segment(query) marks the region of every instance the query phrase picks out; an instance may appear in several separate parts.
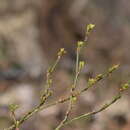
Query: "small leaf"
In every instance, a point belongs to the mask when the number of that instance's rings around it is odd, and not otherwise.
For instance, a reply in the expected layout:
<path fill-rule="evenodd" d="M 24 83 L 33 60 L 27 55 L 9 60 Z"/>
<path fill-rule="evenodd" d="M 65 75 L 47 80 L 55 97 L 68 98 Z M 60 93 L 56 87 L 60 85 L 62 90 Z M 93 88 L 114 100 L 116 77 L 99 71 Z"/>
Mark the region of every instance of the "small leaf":
<path fill-rule="evenodd" d="M 128 89 L 129 88 L 129 84 L 127 83 L 123 85 L 122 88 L 124 90 Z"/>
<path fill-rule="evenodd" d="M 72 100 L 75 101 L 77 100 L 77 97 L 74 96 L 73 98 L 72 96 Z"/>
<path fill-rule="evenodd" d="M 109 67 L 109 71 L 108 69 L 109 73 L 111 73 L 119 67 L 119 64 L 115 65 L 110 68 Z"/>
<path fill-rule="evenodd" d="M 82 41 L 78 41 L 77 45 L 79 46 L 77 47 L 82 47 L 85 43 Z"/>
<path fill-rule="evenodd" d="M 65 49 L 63 48 L 62 47 L 58 53 L 58 56 L 61 56 L 66 53 Z"/>
<path fill-rule="evenodd" d="M 95 26 L 94 24 L 88 24 L 87 27 L 87 33 L 91 33 L 89 32 L 92 31 Z"/>
<path fill-rule="evenodd" d="M 95 79 L 91 78 L 88 80 L 88 84 L 91 85 L 92 85 L 97 81 Z"/>
<path fill-rule="evenodd" d="M 19 108 L 19 106 L 15 104 L 10 104 L 9 107 L 10 111 L 13 112 L 17 109 Z"/>
<path fill-rule="evenodd" d="M 85 63 L 84 61 L 80 61 L 79 64 L 79 68 L 80 70 L 84 67 Z"/>
<path fill-rule="evenodd" d="M 96 80 L 98 80 L 98 81 L 103 78 L 103 74 L 99 74 L 96 76 Z"/>

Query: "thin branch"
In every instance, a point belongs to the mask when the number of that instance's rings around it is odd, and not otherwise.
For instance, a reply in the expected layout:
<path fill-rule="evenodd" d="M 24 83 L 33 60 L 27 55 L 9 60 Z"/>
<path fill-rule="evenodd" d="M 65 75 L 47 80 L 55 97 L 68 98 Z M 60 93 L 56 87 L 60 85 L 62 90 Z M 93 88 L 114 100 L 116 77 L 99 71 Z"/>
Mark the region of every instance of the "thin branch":
<path fill-rule="evenodd" d="M 26 113 L 17 121 L 19 127 L 25 121 L 27 120 L 35 114 L 40 111 L 44 109 L 60 103 L 65 103 L 66 101 L 70 101 L 69 104 L 68 108 L 66 112 L 65 117 L 58 126 L 55 130 L 58 130 L 63 126 L 69 123 L 69 122 L 73 122 L 75 120 L 96 114 L 104 110 L 109 107 L 109 106 L 117 101 L 121 96 L 121 92 L 125 90 L 128 86 L 128 84 L 125 84 L 120 90 L 120 94 L 115 97 L 114 98 L 110 103 L 106 104 L 102 107 L 99 110 L 82 115 L 71 120 L 67 121 L 68 119 L 68 117 L 72 109 L 73 105 L 73 98 L 75 98 L 80 95 L 84 92 L 85 92 L 90 88 L 92 87 L 101 80 L 108 76 L 119 67 L 119 65 L 115 65 L 110 68 L 109 69 L 106 73 L 97 75 L 95 78 L 92 78 L 88 80 L 87 87 L 79 91 L 75 91 L 77 84 L 78 79 L 82 66 L 83 68 L 84 63 L 82 61 L 80 65 L 79 58 L 79 54 L 80 50 L 82 47 L 83 42 L 79 42 L 78 46 L 79 48 L 79 49 L 77 48 L 76 66 L 75 73 L 75 77 L 73 83 L 71 87 L 71 91 L 70 96 L 67 97 L 62 99 L 60 97 L 60 99 L 56 101 L 51 103 L 44 106 L 45 103 L 49 96 L 51 96 L 52 93 L 50 89 L 52 82 L 52 74 L 54 71 L 61 58 L 61 57 L 65 52 L 64 48 L 60 49 L 60 50 L 58 53 L 57 59 L 53 65 L 48 69 L 47 73 L 46 77 L 47 76 L 45 88 L 45 92 L 41 94 L 41 101 L 39 105 L 38 105 L 34 108 L 28 112 Z M 88 35 L 93 28 L 94 26 L 93 24 L 89 24 L 91 25 L 87 26 L 87 30 L 86 34 Z M 12 130 L 17 127 L 16 126 L 14 123 L 13 125 L 6 129 L 3 130 Z M 86 42 L 88 38 L 86 35 L 86 39 L 83 41 Z"/>
<path fill-rule="evenodd" d="M 87 117 L 87 119 L 98 113 L 103 111 L 109 107 L 109 106 L 113 104 L 118 100 L 121 98 L 121 93 L 120 93 L 112 99 L 108 104 L 104 104 L 101 108 L 95 111 L 89 113 L 83 114 L 79 116 L 67 121 L 63 126 L 67 125 L 74 122 L 74 121 L 79 120 L 85 118 L 86 119 Z"/>
<path fill-rule="evenodd" d="M 41 96 L 41 100 L 40 104 L 28 112 L 22 117 L 21 117 L 19 121 L 16 122 L 18 122 L 18 126 L 20 126 L 23 122 L 27 120 L 36 113 L 40 110 L 41 110 L 41 109 L 45 103 L 48 98 L 49 97 L 53 94 L 52 93 L 50 89 L 52 82 L 52 74 L 54 71 L 61 58 L 66 52 L 64 49 L 65 48 L 61 48 L 59 52 L 58 53 L 57 59 L 56 60 L 52 66 L 52 67 L 49 68 L 46 75 L 47 75 L 47 77 L 45 87 L 45 92 L 43 92 Z M 3 130 L 14 130 L 12 129 L 17 128 L 16 125 L 16 124 L 15 122 L 12 126 L 6 129 Z"/>
<path fill-rule="evenodd" d="M 79 58 L 80 52 L 83 46 L 84 42 L 80 41 L 77 43 L 76 58 L 76 64 L 75 71 L 75 75 L 73 83 L 71 87 L 70 94 L 70 99 L 67 110 L 65 114 L 65 117 L 64 118 L 55 129 L 56 130 L 60 130 L 60 129 L 64 124 L 67 120 L 73 107 L 73 95 L 76 88 L 79 75 L 82 68 L 80 67 L 79 66 Z"/>
<path fill-rule="evenodd" d="M 130 81 L 128 81 L 128 82 L 124 84 L 121 86 L 117 95 L 113 97 L 113 98 L 110 102 L 103 105 L 102 107 L 95 111 L 84 114 L 81 115 L 72 119 L 65 122 L 62 126 L 64 126 L 74 122 L 74 121 L 79 120 L 84 118 L 88 118 L 87 119 L 93 116 L 94 115 L 99 113 L 103 111 L 109 107 L 120 99 L 124 91 L 126 91 L 130 86 Z"/>
<path fill-rule="evenodd" d="M 45 95 L 49 92 L 52 82 L 52 75 L 55 70 L 57 65 L 59 62 L 61 58 L 66 52 L 64 49 L 65 48 L 61 48 L 58 53 L 57 56 L 57 58 L 50 68 L 47 70 L 46 77 L 46 81 L 44 89 L 45 87 L 45 93 L 44 91 L 41 95 L 41 103 L 42 101 L 43 100 Z M 42 100 L 42 98 L 43 98 L 43 99 Z"/>
<path fill-rule="evenodd" d="M 109 76 L 110 76 L 110 74 L 114 72 L 116 70 L 118 70 L 116 69 L 120 66 L 119 65 L 115 65 L 111 67 L 110 67 L 107 72 L 103 73 L 105 74 L 101 74 L 97 75 L 94 79 L 94 82 L 92 83 L 88 83 L 88 86 L 79 91 L 75 92 L 73 95 L 73 97 L 76 97 L 87 91 L 88 89 L 92 87 L 100 81 L 105 78 Z M 70 100 L 70 96 L 69 96 L 65 98 L 58 98 L 60 99 L 56 101 L 46 105 L 42 108 L 41 107 L 42 110 L 49 107 L 56 105 L 60 103 L 64 103 Z"/>
<path fill-rule="evenodd" d="M 37 106 L 33 109 L 24 115 L 20 118 L 20 124 L 21 124 L 26 120 L 28 119 L 36 113 L 43 110 L 44 109 L 45 109 L 58 104 L 60 103 L 64 103 L 70 100 L 70 96 L 67 97 L 62 99 L 61 98 L 57 101 L 51 103 L 44 106 L 42 105 L 43 106 L 39 105 Z M 92 84 L 93 83 L 89 84 L 87 84 L 89 85 L 85 88 L 77 92 L 74 92 L 76 93 L 72 96 L 76 97 L 87 91 L 88 89 L 92 87 L 101 80 L 107 77 L 116 70 L 119 66 L 120 65 L 115 65 L 111 67 L 110 67 L 107 72 L 103 73 L 105 74 L 101 74 L 97 75 L 94 79 L 96 79 L 93 81 L 96 81 Z M 14 123 L 13 125 L 8 128 L 4 129 L 5 130 L 13 130 L 15 127 Z"/>

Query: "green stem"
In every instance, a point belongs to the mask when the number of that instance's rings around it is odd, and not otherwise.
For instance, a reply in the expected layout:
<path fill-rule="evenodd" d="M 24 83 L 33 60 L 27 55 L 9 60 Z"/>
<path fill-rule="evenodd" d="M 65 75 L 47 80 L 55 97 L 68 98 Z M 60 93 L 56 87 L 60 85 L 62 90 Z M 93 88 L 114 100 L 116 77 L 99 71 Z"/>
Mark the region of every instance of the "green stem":
<path fill-rule="evenodd" d="M 112 99 L 108 104 L 104 104 L 101 108 L 95 111 L 81 115 L 70 120 L 66 122 L 63 126 L 67 125 L 74 122 L 74 121 L 79 120 L 84 118 L 88 118 L 91 117 L 96 114 L 106 109 L 111 105 L 115 103 L 115 102 L 121 98 L 121 94 L 120 93 Z"/>
<path fill-rule="evenodd" d="M 37 112 L 41 111 L 42 110 L 58 104 L 60 103 L 64 103 L 70 100 L 70 96 L 62 99 L 59 99 L 59 100 L 46 105 L 45 106 L 41 105 L 36 106 L 34 109 L 27 113 L 22 117 L 20 119 L 20 124 L 21 124 L 26 120 L 32 116 Z M 87 87 L 83 89 L 78 92 L 76 92 L 73 96 L 77 97 L 78 96 L 82 93 L 87 91 L 87 90 L 93 86 L 101 80 L 104 79 L 104 78 L 109 76 L 109 74 L 110 74 L 118 68 L 116 68 L 111 71 L 110 72 L 108 71 L 100 76 L 99 78 L 95 77 L 96 80 L 97 78 L 96 82 L 93 83 L 95 84 L 90 85 Z M 14 123 L 13 125 L 8 128 L 4 129 L 5 130 L 13 130 L 15 127 Z"/>

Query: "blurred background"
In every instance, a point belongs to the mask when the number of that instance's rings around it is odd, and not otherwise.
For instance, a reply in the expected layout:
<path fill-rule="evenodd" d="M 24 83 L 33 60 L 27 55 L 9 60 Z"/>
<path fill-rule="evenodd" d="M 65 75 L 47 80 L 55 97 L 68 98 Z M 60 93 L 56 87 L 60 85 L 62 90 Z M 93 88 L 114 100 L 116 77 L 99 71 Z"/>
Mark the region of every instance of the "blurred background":
<path fill-rule="evenodd" d="M 82 52 L 81 59 L 86 61 L 87 64 L 83 71 L 79 80 L 78 87 L 79 89 L 85 87 L 88 77 L 93 77 L 97 74 L 104 72 L 111 65 L 120 63 L 121 65 L 120 69 L 113 74 L 110 78 L 104 80 L 96 85 L 96 87 L 81 95 L 72 113 L 72 117 L 88 112 L 100 107 L 105 102 L 112 98 L 118 90 L 121 84 L 128 80 L 130 77 L 130 33 L 130 0 L 52 0 L 0 0 L 0 130 L 4 129 L 12 124 L 12 120 L 9 113 L 8 104 L 13 103 L 19 104 L 20 107 L 17 112 L 17 118 L 19 119 L 21 115 L 39 103 L 40 91 L 44 86 L 46 70 L 49 64 L 52 64 L 56 57 L 56 55 L 59 49 L 64 47 L 68 52 L 61 61 L 54 75 L 54 81 L 53 86 L 54 94 L 48 101 L 50 102 L 62 96 L 63 97 L 69 93 L 69 87 L 72 82 L 74 71 L 76 41 L 84 39 L 85 26 L 90 23 L 96 24 L 95 30 L 91 33 L 87 47 Z M 122 99 L 108 109 L 92 118 L 91 120 L 81 120 L 76 122 L 69 126 L 67 126 L 62 130 L 130 130 L 130 114 L 129 91 L 124 95 Z M 22 125 L 21 130 L 53 130 L 62 119 L 63 119 L 67 104 L 64 105 L 60 104 L 46 109 L 34 116 L 32 118 Z"/>

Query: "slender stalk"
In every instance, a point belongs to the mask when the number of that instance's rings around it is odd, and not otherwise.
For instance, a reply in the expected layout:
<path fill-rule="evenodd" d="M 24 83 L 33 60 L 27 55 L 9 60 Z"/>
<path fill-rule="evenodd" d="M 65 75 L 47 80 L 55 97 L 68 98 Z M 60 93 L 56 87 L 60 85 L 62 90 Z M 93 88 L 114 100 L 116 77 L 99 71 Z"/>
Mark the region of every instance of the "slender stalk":
<path fill-rule="evenodd" d="M 18 122 L 19 127 L 23 122 L 27 120 L 36 113 L 41 110 L 41 109 L 45 103 L 48 98 L 49 97 L 53 94 L 52 93 L 50 89 L 52 82 L 52 74 L 55 70 L 56 67 L 60 60 L 63 55 L 64 53 L 65 55 L 65 51 L 62 47 L 58 53 L 57 59 L 56 60 L 52 66 L 52 67 L 49 68 L 46 75 L 47 76 L 46 81 L 45 88 L 45 92 L 42 93 L 41 97 L 41 101 L 38 106 L 37 106 L 28 112 L 22 117 L 21 118 Z M 12 129 L 17 128 L 16 123 L 17 123 L 15 119 L 13 117 L 14 122 L 15 121 L 13 125 L 10 127 L 4 130 L 14 130 Z"/>
<path fill-rule="evenodd" d="M 19 122 L 20 126 L 24 121 L 28 119 L 32 116 L 38 112 L 50 107 L 56 105 L 60 103 L 64 103 L 70 100 L 70 96 L 67 97 L 62 99 L 60 97 L 59 100 L 53 102 L 44 106 L 43 105 L 39 105 L 37 106 L 33 109 L 24 115 L 20 118 L 20 124 Z M 96 81 L 92 84 L 88 84 L 88 86 L 81 90 L 74 93 L 73 96 L 74 97 L 76 97 L 87 91 L 88 89 L 92 87 L 101 80 L 107 77 L 112 73 L 119 67 L 117 66 L 115 67 L 113 66 L 109 68 L 108 71 L 103 74 L 100 74 L 100 76 L 98 75 L 94 78 L 95 80 Z M 4 129 L 5 130 L 13 130 L 15 127 L 14 123 L 13 125 L 8 128 Z"/>
<path fill-rule="evenodd" d="M 39 111 L 44 104 L 48 97 L 51 96 L 51 93 L 47 93 L 49 94 L 47 95 L 46 96 L 42 102 L 43 103 L 41 103 L 37 106 L 27 113 L 19 120 L 19 124 L 21 124 L 25 121 L 27 120 L 32 116 Z"/>
<path fill-rule="evenodd" d="M 76 64 L 75 71 L 75 75 L 73 83 L 71 87 L 70 94 L 71 95 L 69 99 L 69 102 L 67 111 L 66 111 L 64 119 L 60 122 L 60 124 L 54 129 L 56 130 L 60 130 L 60 129 L 64 124 L 67 120 L 73 107 L 73 94 L 76 88 L 78 79 L 81 69 L 80 67 L 79 69 L 79 58 L 80 52 L 83 46 L 83 42 L 78 42 L 77 46 L 76 55 Z"/>
<path fill-rule="evenodd" d="M 59 52 L 58 53 L 57 59 L 55 61 L 51 67 L 47 70 L 46 77 L 46 83 L 44 89 L 45 87 L 45 91 L 46 92 L 42 93 L 41 97 L 41 101 L 43 97 L 44 99 L 44 95 L 46 95 L 50 89 L 52 82 L 52 75 L 55 70 L 57 65 L 59 62 L 61 58 L 65 52 L 64 48 L 61 48 Z"/>
<path fill-rule="evenodd" d="M 61 58 L 61 57 L 65 52 L 64 48 L 61 49 L 58 53 L 57 59 L 56 60 L 54 64 L 48 69 L 47 73 L 46 77 L 47 76 L 45 87 L 45 91 L 41 96 L 41 102 L 34 108 L 28 112 L 23 115 L 19 120 L 17 120 L 17 124 L 15 124 L 15 123 L 11 126 L 8 128 L 3 130 L 13 130 L 17 128 L 17 125 L 18 123 L 18 127 L 31 117 L 38 112 L 42 110 L 51 106 L 56 105 L 59 103 L 64 103 L 67 101 L 69 101 L 68 109 L 67 110 L 64 118 L 61 122 L 57 127 L 55 130 L 59 130 L 62 127 L 76 120 L 86 117 L 91 117 L 91 116 L 96 114 L 104 110 L 114 103 L 120 98 L 121 98 L 121 94 L 124 90 L 128 88 L 129 84 L 128 83 L 124 84 L 117 96 L 115 97 L 114 98 L 110 103 L 103 105 L 103 107 L 102 107 L 96 111 L 95 111 L 88 113 L 82 115 L 73 119 L 69 120 L 68 119 L 68 118 L 73 107 L 73 98 L 75 98 L 80 95 L 84 92 L 88 90 L 88 89 L 92 87 L 101 80 L 108 76 L 120 66 L 118 65 L 112 66 L 106 73 L 97 75 L 96 77 L 88 80 L 87 87 L 79 91 L 75 91 L 77 84 L 78 78 L 81 70 L 84 64 L 82 61 L 81 65 L 79 61 L 79 56 L 83 43 L 87 41 L 89 33 L 93 29 L 94 25 L 92 24 L 90 24 L 87 28 L 87 34 L 85 39 L 84 42 L 79 42 L 78 44 L 77 51 L 76 62 L 75 75 L 73 83 L 71 87 L 70 94 L 71 95 L 67 97 L 62 99 L 60 97 L 60 99 L 56 101 L 51 103 L 44 106 L 45 103 L 49 96 L 51 96 L 52 93 L 50 89 L 52 82 L 52 75 L 55 70 L 55 69 Z"/>
<path fill-rule="evenodd" d="M 67 111 L 64 118 L 60 123 L 55 129 L 56 130 L 60 130 L 61 127 L 65 125 L 64 124 L 67 120 L 69 115 L 72 108 L 72 102 L 69 102 L 68 110 Z"/>
<path fill-rule="evenodd" d="M 105 110 L 106 109 L 111 105 L 115 103 L 115 102 L 121 98 L 121 93 L 118 93 L 120 94 L 116 94 L 118 95 L 114 97 L 108 104 L 104 104 L 102 107 L 95 111 L 89 113 L 83 114 L 72 119 L 67 121 L 63 126 L 67 125 L 74 122 L 74 121 L 79 120 L 85 118 L 86 119 L 87 117 L 87 119 L 100 112 Z"/>
<path fill-rule="evenodd" d="M 78 73 L 79 63 L 79 57 L 80 49 L 82 48 L 77 47 L 76 54 L 76 65 L 75 69 L 76 75 Z"/>
<path fill-rule="evenodd" d="M 92 84 L 88 84 L 88 86 L 79 91 L 75 92 L 73 95 L 73 97 L 76 97 L 87 91 L 88 89 L 92 87 L 96 84 L 101 80 L 107 77 L 117 69 L 119 67 L 115 67 L 113 66 L 109 68 L 107 72 L 103 73 L 105 74 L 101 74 L 97 75 L 94 79 L 96 79 L 93 81 L 96 81 Z M 70 96 L 63 98 L 58 98 L 60 99 L 56 101 L 49 104 L 48 104 L 42 108 L 40 109 L 43 109 L 56 105 L 60 103 L 63 103 L 70 100 Z M 111 68 L 115 68 L 113 69 L 111 70 L 113 71 L 109 71 Z"/>
<path fill-rule="evenodd" d="M 11 113 L 11 116 L 13 120 L 14 124 L 16 124 L 17 120 L 16 119 L 15 112 L 13 110 Z"/>

